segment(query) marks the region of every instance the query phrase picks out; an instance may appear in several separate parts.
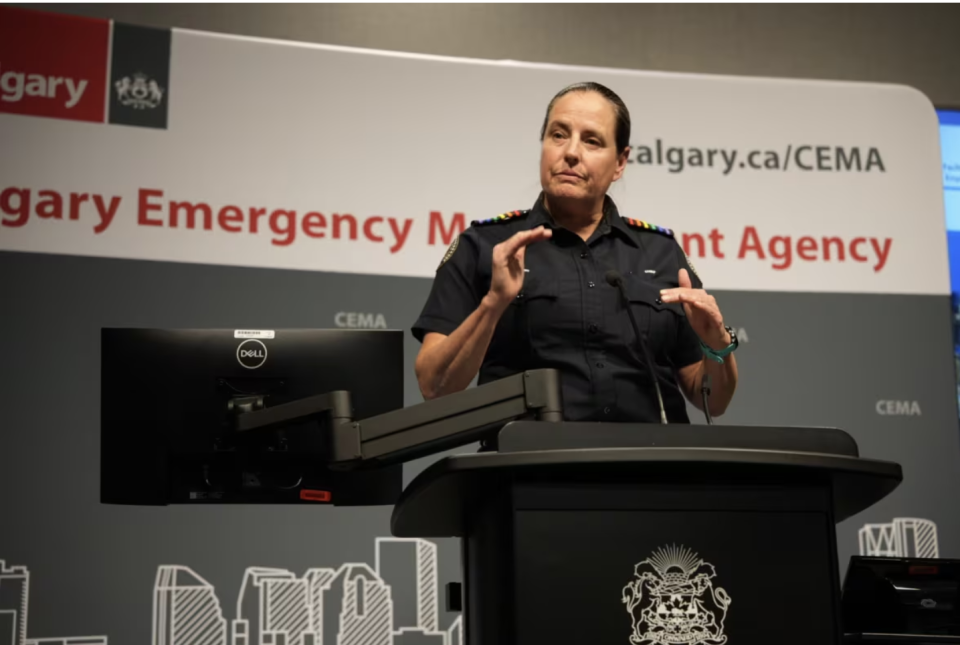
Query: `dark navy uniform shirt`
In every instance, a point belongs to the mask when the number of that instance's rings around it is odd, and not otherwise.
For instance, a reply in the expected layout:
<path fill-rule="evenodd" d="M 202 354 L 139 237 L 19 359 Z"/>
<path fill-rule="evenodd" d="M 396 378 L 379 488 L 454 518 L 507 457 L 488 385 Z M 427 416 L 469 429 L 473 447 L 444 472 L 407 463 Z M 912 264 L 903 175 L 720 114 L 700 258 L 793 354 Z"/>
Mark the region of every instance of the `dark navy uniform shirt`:
<path fill-rule="evenodd" d="M 430 295 L 412 331 L 420 342 L 429 331 L 450 335 L 478 306 L 491 285 L 493 247 L 518 232 L 541 226 L 553 228 L 553 236 L 526 247 L 523 289 L 499 320 L 479 373 L 478 385 L 531 369 L 554 368 L 560 370 L 565 419 L 572 421 L 618 421 L 659 422 L 659 408 L 652 382 L 619 290 L 605 282 L 606 271 L 616 269 L 623 277 L 627 297 L 656 364 L 668 420 L 672 423 L 689 423 L 684 399 L 673 371 L 703 360 L 702 350 L 680 304 L 663 304 L 658 296 L 661 289 L 679 287 L 678 270 L 686 267 L 695 289 L 703 286 L 671 231 L 621 217 L 610 197 L 606 198 L 603 219 L 589 240 L 556 225 L 543 205 L 542 193 L 531 210 L 509 212 L 497 218 L 472 223 L 452 244 L 437 271 Z"/>

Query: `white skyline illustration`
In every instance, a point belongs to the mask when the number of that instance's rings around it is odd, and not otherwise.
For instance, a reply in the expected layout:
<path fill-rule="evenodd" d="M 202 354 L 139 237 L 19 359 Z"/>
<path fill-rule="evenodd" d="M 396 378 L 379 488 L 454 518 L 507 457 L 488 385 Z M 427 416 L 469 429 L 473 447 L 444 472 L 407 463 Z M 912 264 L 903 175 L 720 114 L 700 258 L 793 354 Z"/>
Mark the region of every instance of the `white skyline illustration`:
<path fill-rule="evenodd" d="M 159 566 L 154 592 L 153 623 L 153 645 L 344 645 L 463 645 L 462 618 L 458 616 L 447 630 L 439 629 L 437 546 L 428 540 L 380 537 L 375 540 L 375 567 L 359 562 L 344 563 L 337 568 L 310 568 L 300 577 L 285 569 L 253 566 L 246 568 L 236 604 L 236 617 L 228 625 L 214 587 L 190 568 L 178 565 Z"/>
<path fill-rule="evenodd" d="M 896 518 L 890 523 L 865 524 L 859 531 L 859 552 L 860 556 L 883 557 L 900 557 L 939 558 L 937 526 L 934 521 L 918 518 Z"/>
<path fill-rule="evenodd" d="M 153 610 L 153 644 L 158 645 L 227 645 L 225 620 L 213 586 L 189 568 L 176 565 L 165 565 L 158 568 L 154 587 Z"/>
<path fill-rule="evenodd" d="M 29 569 L 24 566 L 7 566 L 5 560 L 0 560 L 0 645 L 108 645 L 107 635 L 46 638 L 28 638 L 28 620 L 30 577 Z"/>
<path fill-rule="evenodd" d="M 345 563 L 336 568 L 311 568 L 301 577 L 288 570 L 252 566 L 246 569 L 236 605 L 236 618 L 228 622 L 214 586 L 186 565 L 159 565 L 153 588 L 152 645 L 463 645 L 462 617 L 458 616 L 446 630 L 440 629 L 439 588 L 436 545 L 426 539 L 375 538 L 375 567 L 361 562 Z M 28 638 L 30 573 L 26 566 L 9 567 L 0 559 L 0 645 L 109 645 L 106 635 L 39 638 Z"/>

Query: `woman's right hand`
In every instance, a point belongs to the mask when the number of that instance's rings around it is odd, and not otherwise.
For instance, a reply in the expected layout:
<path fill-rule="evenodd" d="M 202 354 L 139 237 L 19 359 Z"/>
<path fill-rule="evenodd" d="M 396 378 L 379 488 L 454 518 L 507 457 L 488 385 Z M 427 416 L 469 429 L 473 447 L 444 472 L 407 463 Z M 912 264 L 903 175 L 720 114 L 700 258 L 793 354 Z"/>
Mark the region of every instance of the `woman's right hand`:
<path fill-rule="evenodd" d="M 538 227 L 527 231 L 522 231 L 495 246 L 493 250 L 491 287 L 486 297 L 493 299 L 491 304 L 502 311 L 515 299 L 522 289 L 524 278 L 524 260 L 526 247 L 538 241 L 550 238 L 553 230 L 545 227 Z"/>

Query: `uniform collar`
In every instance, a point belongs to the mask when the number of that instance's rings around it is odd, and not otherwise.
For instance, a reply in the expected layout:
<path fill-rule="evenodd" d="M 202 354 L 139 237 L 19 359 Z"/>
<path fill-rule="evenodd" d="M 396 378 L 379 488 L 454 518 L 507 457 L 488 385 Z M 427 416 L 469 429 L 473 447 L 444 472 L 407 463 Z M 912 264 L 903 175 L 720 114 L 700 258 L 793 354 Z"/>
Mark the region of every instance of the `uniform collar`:
<path fill-rule="evenodd" d="M 603 208 L 604 216 L 597 229 L 597 233 L 601 236 L 611 233 L 618 235 L 632 246 L 640 248 L 628 225 L 620 215 L 616 205 L 610 196 L 606 194 Z M 532 228 L 543 224 L 552 230 L 559 227 L 546 209 L 544 204 L 545 194 L 541 192 L 532 208 L 530 222 Z"/>

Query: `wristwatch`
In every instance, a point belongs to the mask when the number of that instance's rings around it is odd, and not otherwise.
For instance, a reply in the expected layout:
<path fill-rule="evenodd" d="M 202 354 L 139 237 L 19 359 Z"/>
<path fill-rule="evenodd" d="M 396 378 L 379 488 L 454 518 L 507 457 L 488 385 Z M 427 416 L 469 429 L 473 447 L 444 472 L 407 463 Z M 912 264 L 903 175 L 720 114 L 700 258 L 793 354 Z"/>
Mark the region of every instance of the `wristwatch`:
<path fill-rule="evenodd" d="M 725 325 L 724 327 L 731 337 L 731 343 L 726 347 L 720 350 L 714 350 L 708 346 L 701 340 L 700 343 L 702 350 L 707 357 L 719 363 L 724 363 L 723 358 L 737 349 L 739 343 L 734 329 Z"/>

